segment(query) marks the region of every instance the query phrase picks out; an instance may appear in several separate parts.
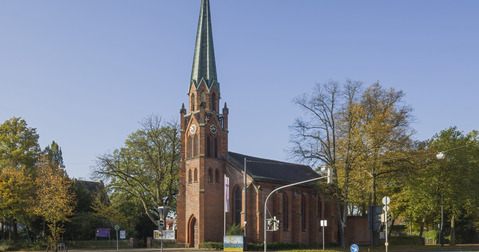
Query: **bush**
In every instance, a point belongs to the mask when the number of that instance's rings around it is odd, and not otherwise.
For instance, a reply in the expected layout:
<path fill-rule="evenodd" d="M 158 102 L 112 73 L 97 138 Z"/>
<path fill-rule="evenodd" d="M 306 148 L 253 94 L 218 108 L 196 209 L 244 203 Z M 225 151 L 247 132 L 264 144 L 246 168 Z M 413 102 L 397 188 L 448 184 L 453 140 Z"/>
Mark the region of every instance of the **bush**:
<path fill-rule="evenodd" d="M 229 227 L 226 233 L 226 235 L 242 235 L 244 234 L 244 230 L 242 226 L 239 224 L 235 225 L 233 225 Z"/>
<path fill-rule="evenodd" d="M 209 249 L 222 250 L 223 248 L 223 243 L 221 242 L 204 242 L 199 245 L 199 247 L 202 249 Z"/>

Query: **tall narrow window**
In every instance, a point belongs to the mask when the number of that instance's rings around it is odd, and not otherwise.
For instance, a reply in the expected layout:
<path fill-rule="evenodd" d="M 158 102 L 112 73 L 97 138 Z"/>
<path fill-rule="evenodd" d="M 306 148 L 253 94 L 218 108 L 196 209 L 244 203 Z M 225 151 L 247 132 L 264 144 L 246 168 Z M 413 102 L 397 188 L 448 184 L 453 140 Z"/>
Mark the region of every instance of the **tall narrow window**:
<path fill-rule="evenodd" d="M 198 156 L 198 134 L 195 134 L 193 144 L 193 156 L 196 156 L 194 157 Z"/>
<path fill-rule="evenodd" d="M 207 152 L 207 157 L 211 157 L 211 143 L 210 136 L 207 136 L 207 144 L 206 148 Z"/>
<path fill-rule="evenodd" d="M 190 158 L 192 157 L 193 144 L 192 137 L 190 136 L 188 137 L 188 141 L 187 145 L 188 145 L 187 157 Z"/>
<path fill-rule="evenodd" d="M 211 168 L 209 168 L 208 173 L 208 183 L 212 183 L 213 181 L 213 173 Z"/>
<path fill-rule="evenodd" d="M 212 94 L 211 105 L 211 109 L 212 111 L 216 111 L 216 93 L 214 93 Z"/>
<path fill-rule="evenodd" d="M 188 183 L 192 183 L 192 173 L 191 169 L 189 169 L 188 174 Z"/>
<path fill-rule="evenodd" d="M 198 182 L 198 171 L 196 167 L 194 170 L 194 182 Z"/>
<path fill-rule="evenodd" d="M 193 112 L 195 109 L 195 94 L 192 94 L 191 97 L 191 111 L 189 112 Z"/>
<path fill-rule="evenodd" d="M 219 139 L 215 138 L 214 143 L 214 157 L 217 158 L 218 158 L 218 140 Z"/>
<path fill-rule="evenodd" d="M 284 231 L 288 231 L 288 199 L 286 194 L 284 191 L 283 195 L 283 199 L 282 210 L 283 218 L 282 223 L 283 229 Z"/>
<path fill-rule="evenodd" d="M 219 183 L 218 184 L 220 183 L 220 174 L 218 169 L 216 169 L 215 174 L 215 183 Z"/>
<path fill-rule="evenodd" d="M 301 194 L 301 215 L 302 231 L 305 232 L 306 232 L 306 202 L 305 198 L 303 194 Z"/>
<path fill-rule="evenodd" d="M 234 192 L 234 223 L 237 225 L 241 224 L 241 220 L 242 204 L 242 191 L 241 187 L 236 187 L 235 191 Z"/>

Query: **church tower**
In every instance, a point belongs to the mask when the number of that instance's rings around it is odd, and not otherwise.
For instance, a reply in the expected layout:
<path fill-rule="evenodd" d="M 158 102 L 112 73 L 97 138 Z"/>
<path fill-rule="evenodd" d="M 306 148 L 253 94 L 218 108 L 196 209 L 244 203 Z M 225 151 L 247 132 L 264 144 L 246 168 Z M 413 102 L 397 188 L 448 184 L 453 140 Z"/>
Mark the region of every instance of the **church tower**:
<path fill-rule="evenodd" d="M 179 176 L 179 193 L 177 201 L 177 243 L 184 243 L 189 247 L 198 247 L 199 243 L 206 241 L 221 241 L 223 234 L 223 195 L 225 162 L 224 157 L 228 152 L 228 109 L 225 104 L 220 114 L 220 86 L 217 77 L 213 41 L 209 2 L 209 0 L 202 0 L 198 26 L 191 78 L 188 90 L 189 103 L 187 107 L 183 104 L 180 111 L 181 117 L 181 156 Z"/>

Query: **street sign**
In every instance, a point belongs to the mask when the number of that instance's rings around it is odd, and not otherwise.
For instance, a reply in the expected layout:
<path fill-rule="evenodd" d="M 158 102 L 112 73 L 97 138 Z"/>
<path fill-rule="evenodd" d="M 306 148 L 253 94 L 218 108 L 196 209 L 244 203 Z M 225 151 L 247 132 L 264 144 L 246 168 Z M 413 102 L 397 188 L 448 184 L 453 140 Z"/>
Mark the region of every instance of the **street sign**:
<path fill-rule="evenodd" d="M 384 205 L 388 205 L 390 202 L 390 198 L 387 196 L 386 196 L 382 198 L 382 202 Z"/>
<path fill-rule="evenodd" d="M 322 227 L 326 227 L 327 225 L 327 220 L 320 220 L 320 226 Z"/>
<path fill-rule="evenodd" d="M 118 231 L 120 227 L 117 225 L 116 226 L 115 224 L 114 229 Z"/>
<path fill-rule="evenodd" d="M 358 245 L 354 244 L 352 244 L 350 248 L 350 251 L 353 252 L 358 252 L 359 250 L 359 249 Z"/>
<path fill-rule="evenodd" d="M 159 240 L 157 239 L 161 239 L 162 235 L 162 232 L 159 230 L 154 230 L 154 234 L 153 235 L 154 239 Z"/>
<path fill-rule="evenodd" d="M 125 230 L 121 230 L 119 231 L 120 239 L 126 239 L 126 231 Z"/>
<path fill-rule="evenodd" d="M 384 212 L 388 212 L 389 210 L 389 206 L 385 205 L 383 208 L 383 210 Z"/>

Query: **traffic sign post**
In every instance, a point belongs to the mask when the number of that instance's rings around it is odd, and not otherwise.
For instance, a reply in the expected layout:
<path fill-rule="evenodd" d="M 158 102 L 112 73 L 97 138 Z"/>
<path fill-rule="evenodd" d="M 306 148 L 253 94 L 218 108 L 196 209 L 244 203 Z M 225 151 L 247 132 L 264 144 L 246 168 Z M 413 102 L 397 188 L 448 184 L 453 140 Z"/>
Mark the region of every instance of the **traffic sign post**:
<path fill-rule="evenodd" d="M 388 216 L 388 211 L 389 209 L 388 204 L 390 203 L 390 199 L 388 196 L 384 196 L 386 197 L 383 197 L 382 202 L 384 205 L 383 209 L 385 213 L 384 215 L 385 223 L 385 251 L 388 252 Z"/>
<path fill-rule="evenodd" d="M 116 234 L 117 246 L 117 252 L 119 249 L 119 242 L 118 244 L 119 237 L 118 232 L 120 227 L 117 225 L 115 225 L 114 228 L 116 230 Z"/>
<path fill-rule="evenodd" d="M 323 250 L 325 250 L 325 233 L 324 229 L 326 225 L 327 227 L 327 220 L 322 220 L 321 219 L 320 224 L 322 228 L 322 234 L 323 246 Z"/>

